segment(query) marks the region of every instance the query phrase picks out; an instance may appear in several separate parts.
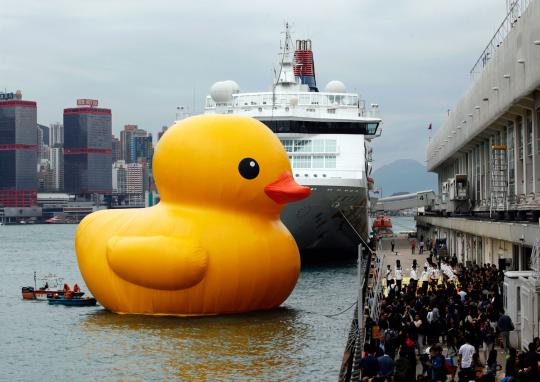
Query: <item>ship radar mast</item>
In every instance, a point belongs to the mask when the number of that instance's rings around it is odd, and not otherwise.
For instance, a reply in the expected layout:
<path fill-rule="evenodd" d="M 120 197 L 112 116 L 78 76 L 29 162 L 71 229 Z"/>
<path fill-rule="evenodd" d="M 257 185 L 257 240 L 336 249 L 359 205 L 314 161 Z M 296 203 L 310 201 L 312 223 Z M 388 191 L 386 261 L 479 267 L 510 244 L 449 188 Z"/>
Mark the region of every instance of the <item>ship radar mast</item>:
<path fill-rule="evenodd" d="M 282 33 L 284 37 L 280 44 L 280 52 L 279 54 L 280 58 L 279 69 L 276 74 L 276 77 L 274 83 L 274 89 L 278 86 L 286 87 L 297 84 L 294 74 L 293 69 L 293 46 L 292 39 L 290 33 L 290 27 L 288 22 L 285 22 L 285 29 Z"/>

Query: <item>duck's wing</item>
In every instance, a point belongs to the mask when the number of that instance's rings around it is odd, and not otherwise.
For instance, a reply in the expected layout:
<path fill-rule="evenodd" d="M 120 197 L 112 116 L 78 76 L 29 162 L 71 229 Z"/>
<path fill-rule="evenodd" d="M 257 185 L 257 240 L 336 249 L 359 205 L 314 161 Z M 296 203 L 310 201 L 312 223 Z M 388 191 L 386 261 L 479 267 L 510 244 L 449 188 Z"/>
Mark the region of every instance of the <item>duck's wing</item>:
<path fill-rule="evenodd" d="M 164 236 L 136 237 L 124 237 L 114 236 L 109 239 L 107 246 L 107 259 L 112 270 L 121 278 L 134 284 L 154 289 L 169 290 L 177 290 L 191 287 L 199 283 L 203 278 L 206 272 L 208 264 L 208 256 L 204 248 L 195 241 L 189 238 L 175 238 Z"/>

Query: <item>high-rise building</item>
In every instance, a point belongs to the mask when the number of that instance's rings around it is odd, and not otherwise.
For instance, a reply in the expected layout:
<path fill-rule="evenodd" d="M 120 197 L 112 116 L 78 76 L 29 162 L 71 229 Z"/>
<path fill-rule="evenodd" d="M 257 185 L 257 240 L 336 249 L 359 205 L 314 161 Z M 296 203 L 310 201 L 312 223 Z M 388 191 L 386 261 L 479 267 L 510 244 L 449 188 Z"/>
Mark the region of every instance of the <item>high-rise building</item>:
<path fill-rule="evenodd" d="M 49 132 L 50 160 L 50 165 L 52 173 L 52 187 L 55 192 L 64 192 L 64 154 L 63 150 L 64 136 L 64 129 L 62 124 L 58 123 L 50 124 Z"/>
<path fill-rule="evenodd" d="M 157 140 L 159 141 L 165 132 L 167 131 L 168 127 L 169 126 L 162 126 L 162 129 L 159 133 L 158 131 L 158 135 Z"/>
<path fill-rule="evenodd" d="M 141 199 L 145 190 L 145 186 L 144 179 L 147 174 L 144 163 L 127 163 L 123 160 L 119 160 L 114 163 L 112 167 L 112 188 L 115 193 L 126 194 L 137 194 Z"/>
<path fill-rule="evenodd" d="M 125 125 L 123 130 L 120 133 L 121 159 L 128 163 L 136 163 L 139 158 L 144 158 L 146 162 L 151 164 L 153 155 L 153 136 L 144 129 L 140 129 L 135 125 Z"/>
<path fill-rule="evenodd" d="M 121 155 L 121 159 L 127 163 L 131 163 L 132 153 L 132 136 L 134 132 L 138 129 L 138 125 L 125 125 L 123 130 L 120 133 Z"/>
<path fill-rule="evenodd" d="M 78 100 L 79 107 L 64 109 L 64 188 L 65 192 L 77 194 L 110 194 L 112 190 L 111 167 L 112 146 L 111 139 L 111 109 L 97 108 L 97 100 Z M 86 103 L 80 101 L 93 101 Z"/>
<path fill-rule="evenodd" d="M 46 159 L 42 159 L 38 164 L 38 192 L 52 192 L 57 191 L 54 189 L 53 174 L 53 170 L 52 172 L 50 161 Z"/>
<path fill-rule="evenodd" d="M 137 153 L 136 148 L 137 150 L 136 142 L 137 138 L 142 139 L 140 138 L 144 138 L 148 135 L 147 134 L 146 130 L 142 129 L 137 129 L 133 131 L 129 137 L 129 144 L 130 148 L 129 153 L 130 154 L 127 163 L 135 163 L 137 160 Z"/>
<path fill-rule="evenodd" d="M 144 180 L 143 182 L 144 174 L 144 168 L 143 164 L 139 163 L 128 163 L 127 166 L 127 174 L 126 178 L 127 182 L 127 194 L 143 194 L 144 190 Z"/>
<path fill-rule="evenodd" d="M 59 145 L 63 147 L 64 139 L 64 130 L 63 125 L 58 122 L 57 123 L 51 124 L 49 130 L 49 141 L 48 143 L 51 148 Z"/>
<path fill-rule="evenodd" d="M 48 126 L 40 124 L 37 124 L 37 128 L 42 131 L 43 136 L 43 140 L 44 144 L 49 145 L 50 137 L 50 130 Z"/>
<path fill-rule="evenodd" d="M 63 147 L 57 145 L 57 146 L 50 148 L 50 156 L 51 158 L 50 163 L 52 174 L 52 187 L 54 191 L 59 192 L 64 192 L 64 158 Z"/>
<path fill-rule="evenodd" d="M 3 93 L 0 102 L 0 206 L 30 207 L 36 204 L 38 183 L 37 178 L 37 125 L 36 102 L 21 100 L 20 91 L 16 94 L 10 93 Z"/>
<path fill-rule="evenodd" d="M 121 156 L 121 143 L 119 139 L 114 136 L 114 133 L 112 136 L 112 163 L 114 163 L 122 159 Z"/>
<path fill-rule="evenodd" d="M 132 137 L 133 142 L 132 147 L 133 147 L 132 152 L 133 153 L 132 162 L 137 162 L 141 158 L 143 158 L 151 165 L 153 154 L 153 138 L 151 134 L 147 134 L 145 130 L 137 130 L 137 134 Z"/>
<path fill-rule="evenodd" d="M 120 193 L 122 194 L 127 193 L 127 166 L 124 160 L 119 160 L 114 162 L 112 166 L 112 188 L 114 193 Z"/>
<path fill-rule="evenodd" d="M 38 168 L 42 159 L 50 159 L 49 146 L 50 148 L 49 142 L 50 136 L 49 129 L 46 125 L 37 124 L 37 154 Z"/>

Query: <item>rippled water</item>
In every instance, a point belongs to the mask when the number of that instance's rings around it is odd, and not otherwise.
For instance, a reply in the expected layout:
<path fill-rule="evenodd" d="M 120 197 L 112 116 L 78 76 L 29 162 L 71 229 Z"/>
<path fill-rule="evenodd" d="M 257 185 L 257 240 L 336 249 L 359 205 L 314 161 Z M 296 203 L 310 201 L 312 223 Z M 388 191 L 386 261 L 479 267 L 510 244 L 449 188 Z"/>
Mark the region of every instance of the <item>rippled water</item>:
<path fill-rule="evenodd" d="M 50 306 L 45 302 L 21 301 L 20 286 L 33 285 L 33 271 L 43 274 L 54 273 L 65 278 L 70 285 L 77 282 L 86 290 L 76 262 L 73 241 L 76 225 L 30 225 L 26 226 L 0 226 L 0 338 L 0 380 L 13 381 L 120 380 L 336 380 L 352 315 L 352 311 L 333 317 L 324 316 L 337 313 L 351 305 L 356 298 L 356 267 L 311 267 L 303 269 L 298 283 L 293 293 L 280 309 L 269 312 L 202 318 L 186 318 L 119 315 L 107 312 L 101 307 L 72 308 L 60 306 Z"/>

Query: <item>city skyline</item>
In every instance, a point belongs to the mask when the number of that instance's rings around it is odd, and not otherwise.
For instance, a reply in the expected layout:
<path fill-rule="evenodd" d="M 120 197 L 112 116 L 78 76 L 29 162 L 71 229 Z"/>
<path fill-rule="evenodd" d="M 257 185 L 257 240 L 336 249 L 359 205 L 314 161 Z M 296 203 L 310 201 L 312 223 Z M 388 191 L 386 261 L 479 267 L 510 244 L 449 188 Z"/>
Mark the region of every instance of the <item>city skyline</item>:
<path fill-rule="evenodd" d="M 5 59 L 0 63 L 1 87 L 10 90 L 22 89 L 26 99 L 35 99 L 39 105 L 38 122 L 47 125 L 61 120 L 61 110 L 77 98 L 97 98 L 113 110 L 112 131 L 116 136 L 125 124 L 136 124 L 156 135 L 160 128 L 173 123 L 177 106 L 186 106 L 190 112 L 201 113 L 205 95 L 214 82 L 229 79 L 237 81 L 243 91 L 267 90 L 272 81 L 272 67 L 277 64 L 280 32 L 285 18 L 293 23 L 293 38 L 312 38 L 318 82 L 322 85 L 333 79 L 342 80 L 350 91 L 358 92 L 369 102 L 381 104 L 385 138 L 374 143 L 376 168 L 400 158 L 411 158 L 424 163 L 424 148 L 428 141 L 427 126 L 432 122 L 435 130 L 445 119 L 448 109 L 453 108 L 459 96 L 469 84 L 469 71 L 494 32 L 505 11 L 505 3 L 484 0 L 472 3 L 463 1 L 433 4 L 420 1 L 397 1 L 391 7 L 371 0 L 360 3 L 341 2 L 313 7 L 306 14 L 304 4 L 283 3 L 287 13 L 279 6 L 264 13 L 255 12 L 254 4 L 235 2 L 226 7 L 165 2 L 153 3 L 100 2 L 74 5 L 64 1 L 61 8 L 35 2 L 33 7 L 16 4 L 0 11 L 0 31 L 17 30 L 18 34 L 4 44 Z M 415 135 L 414 149 L 398 144 Z M 42 19 L 49 20 L 46 30 L 38 29 Z M 207 16 L 208 23 L 194 23 L 203 15 Z M 31 60 L 27 52 L 42 59 Z M 340 19 L 339 24 L 327 22 Z M 480 10 L 485 17 L 477 18 Z"/>

